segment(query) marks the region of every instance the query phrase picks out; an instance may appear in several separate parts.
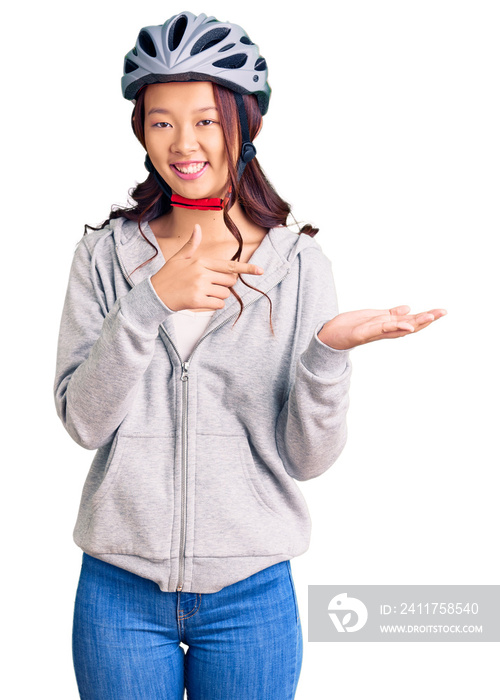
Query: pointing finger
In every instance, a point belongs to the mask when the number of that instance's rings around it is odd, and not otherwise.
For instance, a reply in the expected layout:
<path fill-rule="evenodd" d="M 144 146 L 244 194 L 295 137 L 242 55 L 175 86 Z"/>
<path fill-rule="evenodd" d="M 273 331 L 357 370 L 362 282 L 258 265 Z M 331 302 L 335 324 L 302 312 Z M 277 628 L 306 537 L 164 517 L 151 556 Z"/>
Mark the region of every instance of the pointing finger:
<path fill-rule="evenodd" d="M 260 275 L 264 273 L 264 270 L 255 264 L 243 263 L 233 260 L 228 260 L 212 259 L 205 263 L 208 268 L 218 272 L 228 273 Z"/>

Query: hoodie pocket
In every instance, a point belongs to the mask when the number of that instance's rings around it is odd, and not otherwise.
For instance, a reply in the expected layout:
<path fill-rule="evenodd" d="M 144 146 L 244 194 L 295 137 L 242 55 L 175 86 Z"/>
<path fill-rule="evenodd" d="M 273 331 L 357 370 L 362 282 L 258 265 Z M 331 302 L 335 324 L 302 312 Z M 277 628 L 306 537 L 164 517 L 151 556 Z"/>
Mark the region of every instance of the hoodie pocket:
<path fill-rule="evenodd" d="M 261 504 L 263 508 L 269 511 L 274 518 L 278 515 L 273 505 L 271 496 L 272 492 L 271 480 L 267 476 L 267 482 L 265 474 L 257 466 L 255 462 L 247 439 L 239 439 L 239 449 L 242 467 L 249 485 L 257 501 Z"/>
<path fill-rule="evenodd" d="M 246 435 L 217 435 L 197 434 L 194 556 L 201 556 L 252 556 L 274 554 L 280 550 L 283 538 L 282 519 L 272 506 L 272 496 L 266 492 L 266 483 L 260 475 L 254 463 Z"/>
<path fill-rule="evenodd" d="M 118 434 L 116 442 L 110 454 L 104 478 L 88 503 L 89 521 L 82 545 L 91 552 L 135 555 L 151 559 L 166 559 L 170 554 L 173 524 L 173 488 L 175 449 L 175 435 L 165 436 L 126 436 Z"/>

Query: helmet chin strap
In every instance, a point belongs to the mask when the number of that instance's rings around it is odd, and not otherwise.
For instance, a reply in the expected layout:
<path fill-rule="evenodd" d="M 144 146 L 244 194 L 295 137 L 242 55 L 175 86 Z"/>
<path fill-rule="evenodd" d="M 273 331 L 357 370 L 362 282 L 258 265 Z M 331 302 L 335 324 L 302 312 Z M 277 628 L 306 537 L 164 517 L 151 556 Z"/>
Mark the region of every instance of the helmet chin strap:
<path fill-rule="evenodd" d="M 150 159 L 149 154 L 146 154 L 145 163 L 144 163 L 147 170 L 152 173 L 158 185 L 172 206 L 189 209 L 206 210 L 223 210 L 226 206 L 229 200 L 232 189 L 231 185 L 223 200 L 219 198 L 193 199 L 185 198 L 173 193 L 171 188 L 154 167 Z M 240 155 L 237 166 L 238 182 L 239 182 L 245 168 L 246 164 L 256 156 L 256 149 L 250 139 L 248 121 L 243 99 L 241 94 L 233 92 L 238 110 L 240 122 L 242 139 L 242 146 Z"/>
<path fill-rule="evenodd" d="M 242 146 L 240 156 L 238 163 L 238 183 L 240 180 L 246 165 L 249 162 L 256 156 L 256 149 L 251 141 L 249 131 L 247 115 L 242 95 L 239 93 L 233 92 L 238 110 L 241 130 Z"/>

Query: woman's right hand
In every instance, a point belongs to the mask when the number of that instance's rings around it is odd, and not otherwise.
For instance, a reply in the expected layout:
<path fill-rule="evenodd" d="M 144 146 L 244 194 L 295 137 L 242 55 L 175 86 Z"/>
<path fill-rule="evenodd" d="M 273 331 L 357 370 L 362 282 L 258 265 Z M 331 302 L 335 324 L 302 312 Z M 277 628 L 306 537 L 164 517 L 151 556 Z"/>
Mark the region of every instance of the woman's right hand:
<path fill-rule="evenodd" d="M 201 225 L 196 224 L 192 236 L 180 250 L 170 258 L 166 262 L 158 272 L 151 276 L 151 282 L 157 294 L 165 305 L 173 311 L 203 308 L 219 309 L 224 307 L 224 301 L 230 294 L 229 288 L 237 282 L 238 274 L 262 274 L 263 270 L 256 265 L 230 260 L 194 257 L 202 239 Z"/>

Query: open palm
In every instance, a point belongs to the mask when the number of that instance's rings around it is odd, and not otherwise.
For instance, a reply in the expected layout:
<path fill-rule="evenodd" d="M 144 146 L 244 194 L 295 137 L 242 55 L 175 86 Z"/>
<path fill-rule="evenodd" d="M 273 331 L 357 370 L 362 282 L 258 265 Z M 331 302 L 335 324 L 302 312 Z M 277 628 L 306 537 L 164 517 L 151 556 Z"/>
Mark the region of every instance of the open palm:
<path fill-rule="evenodd" d="M 321 330 L 318 336 L 321 341 L 333 348 L 341 350 L 350 349 L 357 346 L 385 338 L 397 338 L 423 329 L 448 312 L 444 309 L 436 309 L 416 314 L 409 314 L 410 308 L 407 304 L 389 309 L 366 309 L 341 313 L 326 323 Z"/>

